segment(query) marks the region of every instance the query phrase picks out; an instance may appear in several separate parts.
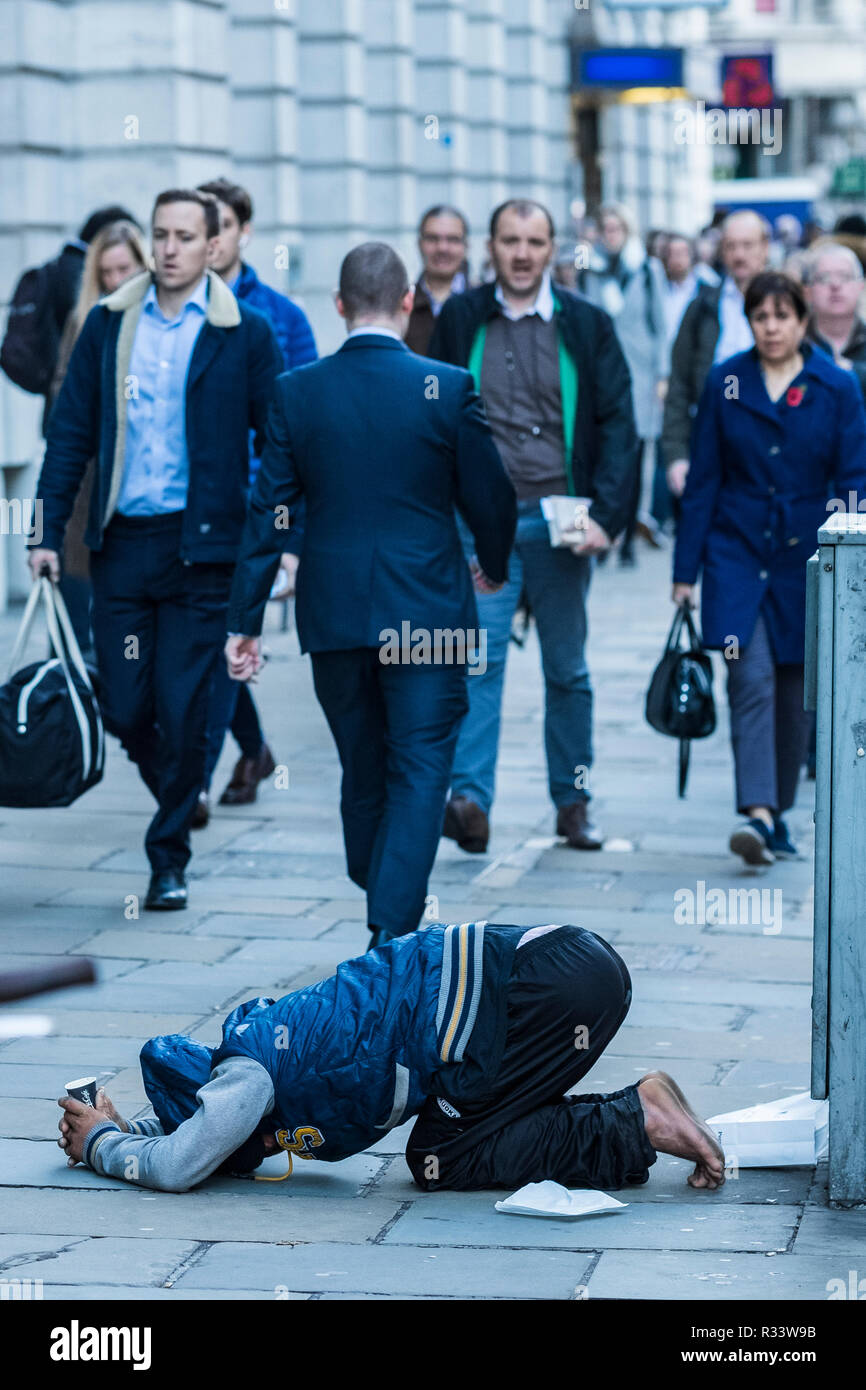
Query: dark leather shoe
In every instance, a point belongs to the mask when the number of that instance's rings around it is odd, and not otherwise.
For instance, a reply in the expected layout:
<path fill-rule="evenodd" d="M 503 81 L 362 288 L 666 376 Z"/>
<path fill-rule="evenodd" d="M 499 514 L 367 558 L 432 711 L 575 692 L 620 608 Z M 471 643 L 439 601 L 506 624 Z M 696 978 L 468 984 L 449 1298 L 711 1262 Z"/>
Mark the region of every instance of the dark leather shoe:
<path fill-rule="evenodd" d="M 371 927 L 371 939 L 366 951 L 373 950 L 388 943 L 394 938 L 383 928 Z"/>
<path fill-rule="evenodd" d="M 443 836 L 455 840 L 461 849 L 468 853 L 486 853 L 489 839 L 489 820 L 482 808 L 465 796 L 453 796 L 446 805 L 442 832 Z"/>
<path fill-rule="evenodd" d="M 210 815 L 210 806 L 207 792 L 201 792 L 198 798 L 190 828 L 194 830 L 206 827 L 209 821 Z"/>
<path fill-rule="evenodd" d="M 230 781 L 219 800 L 220 805 L 241 805 L 255 802 L 259 782 L 273 773 L 276 766 L 271 752 L 266 743 L 256 758 L 241 757 L 236 764 Z"/>
<path fill-rule="evenodd" d="M 184 872 L 177 870 L 167 869 L 153 872 L 144 906 L 147 910 L 172 910 L 185 909 L 187 905 L 187 889 Z"/>
<path fill-rule="evenodd" d="M 564 836 L 571 847 L 584 850 L 600 850 L 603 843 L 603 837 L 599 829 L 590 821 L 587 800 L 582 800 L 558 809 L 556 831 L 557 835 Z"/>

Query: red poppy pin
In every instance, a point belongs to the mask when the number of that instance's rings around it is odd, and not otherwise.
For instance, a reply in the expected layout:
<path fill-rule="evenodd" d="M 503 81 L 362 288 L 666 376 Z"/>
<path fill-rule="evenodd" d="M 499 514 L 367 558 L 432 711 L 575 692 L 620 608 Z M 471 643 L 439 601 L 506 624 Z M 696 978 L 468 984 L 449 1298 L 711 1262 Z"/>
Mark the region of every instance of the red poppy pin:
<path fill-rule="evenodd" d="M 806 390 L 806 385 L 801 386 L 792 386 L 788 388 L 786 395 L 786 403 L 791 407 L 797 407 L 802 403 Z"/>

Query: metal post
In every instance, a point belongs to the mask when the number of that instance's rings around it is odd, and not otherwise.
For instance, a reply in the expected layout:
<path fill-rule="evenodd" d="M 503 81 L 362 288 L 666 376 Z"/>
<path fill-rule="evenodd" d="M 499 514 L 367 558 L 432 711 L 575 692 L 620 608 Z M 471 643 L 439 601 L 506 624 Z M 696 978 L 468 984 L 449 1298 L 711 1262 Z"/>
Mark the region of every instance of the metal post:
<path fill-rule="evenodd" d="M 812 1093 L 817 1098 L 830 1095 L 829 1139 L 830 1201 L 844 1207 L 866 1202 L 866 515 L 838 512 L 819 530 L 817 563 L 811 560 L 807 634 L 807 705 L 811 687 L 817 721 Z"/>

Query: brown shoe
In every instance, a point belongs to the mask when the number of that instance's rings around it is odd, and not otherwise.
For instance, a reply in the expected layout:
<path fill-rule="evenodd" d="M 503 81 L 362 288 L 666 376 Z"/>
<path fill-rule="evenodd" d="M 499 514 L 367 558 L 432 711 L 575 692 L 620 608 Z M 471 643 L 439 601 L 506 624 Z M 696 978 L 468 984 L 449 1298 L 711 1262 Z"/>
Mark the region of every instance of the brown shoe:
<path fill-rule="evenodd" d="M 191 824 L 191 829 L 194 830 L 206 827 L 209 821 L 210 815 L 210 807 L 208 794 L 203 791 L 199 795 Z"/>
<path fill-rule="evenodd" d="M 556 831 L 558 836 L 564 836 L 571 847 L 584 850 L 601 850 L 604 838 L 597 827 L 589 820 L 588 803 L 585 799 L 558 809 Z"/>
<path fill-rule="evenodd" d="M 274 772 L 276 766 L 268 744 L 263 744 L 261 751 L 256 758 L 241 757 L 236 764 L 230 781 L 219 800 L 220 805 L 241 805 L 255 802 L 259 782 Z"/>
<path fill-rule="evenodd" d="M 455 840 L 461 849 L 468 853 L 486 853 L 489 837 L 489 820 L 482 808 L 465 796 L 453 796 L 446 805 L 442 836 Z"/>

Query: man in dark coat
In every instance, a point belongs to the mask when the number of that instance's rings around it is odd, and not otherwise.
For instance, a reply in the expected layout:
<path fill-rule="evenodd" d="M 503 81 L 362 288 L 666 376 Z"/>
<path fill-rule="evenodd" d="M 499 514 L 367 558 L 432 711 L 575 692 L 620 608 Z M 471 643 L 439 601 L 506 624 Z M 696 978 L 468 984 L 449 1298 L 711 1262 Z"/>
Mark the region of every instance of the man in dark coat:
<path fill-rule="evenodd" d="M 338 353 L 279 377 L 262 463 L 253 494 L 230 604 L 229 670 L 237 679 L 247 679 L 260 668 L 259 633 L 290 510 L 304 498 L 306 508 L 303 557 L 298 574 L 296 617 L 301 649 L 312 653 L 315 688 L 338 748 L 343 769 L 341 808 L 349 876 L 366 892 L 372 944 L 415 930 L 424 907 L 427 881 L 436 853 L 457 733 L 467 705 L 467 673 L 482 669 L 487 648 L 478 621 L 472 581 L 456 529 L 455 506 L 463 512 L 474 537 L 476 585 L 488 590 L 504 583 L 515 522 L 515 499 L 469 374 L 412 354 L 401 340 L 412 302 L 405 266 L 390 246 L 371 242 L 351 251 L 342 264 L 337 307 L 350 332 Z"/>
<path fill-rule="evenodd" d="M 435 205 L 423 214 L 418 227 L 418 244 L 423 267 L 416 283 L 413 304 L 405 337 L 405 341 L 412 351 L 425 356 L 428 352 L 430 341 L 442 306 L 451 295 L 462 292 L 468 288 L 467 257 L 469 228 L 466 218 L 455 208 L 445 205 Z"/>
<path fill-rule="evenodd" d="M 494 790 L 502 692 L 512 618 L 524 587 L 537 623 L 546 687 L 545 739 L 550 794 L 557 811 L 557 831 L 576 849 L 599 850 L 602 836 L 589 819 L 589 772 L 592 761 L 592 691 L 584 651 L 587 627 L 586 604 L 593 555 L 604 552 L 627 522 L 637 460 L 637 442 L 628 367 L 608 313 L 561 287 L 552 288 L 549 268 L 555 249 L 553 222 L 548 211 L 533 201 L 512 200 L 493 211 L 488 248 L 498 279 L 450 299 L 442 309 L 431 345 L 432 356 L 470 369 L 481 392 L 497 444 L 517 492 L 519 520 L 507 586 L 498 594 L 481 599 L 479 607 L 488 636 L 487 670 L 470 684 L 470 710 L 460 734 L 443 832 L 468 852 L 486 851 Z M 572 547 L 551 547 L 541 497 L 570 495 L 589 500 L 588 525 Z"/>
<path fill-rule="evenodd" d="M 218 228 L 217 201 L 193 190 L 168 190 L 155 201 L 152 229 L 156 273 L 133 277 L 91 310 L 79 335 L 51 421 L 38 492 L 43 508 L 43 545 L 30 551 L 34 578 L 46 563 L 56 579 L 63 536 L 87 462 L 95 456 L 96 468 L 85 541 L 91 552 L 94 636 L 101 679 L 100 700 L 106 727 L 120 739 L 159 804 L 144 841 L 152 872 L 145 907 L 164 911 L 187 906 L 185 869 L 191 854 L 189 831 L 203 777 L 208 687 L 224 639 L 227 598 L 247 502 L 250 428 L 262 434 L 281 359 L 272 330 L 263 315 L 240 304 L 207 263 Z"/>

